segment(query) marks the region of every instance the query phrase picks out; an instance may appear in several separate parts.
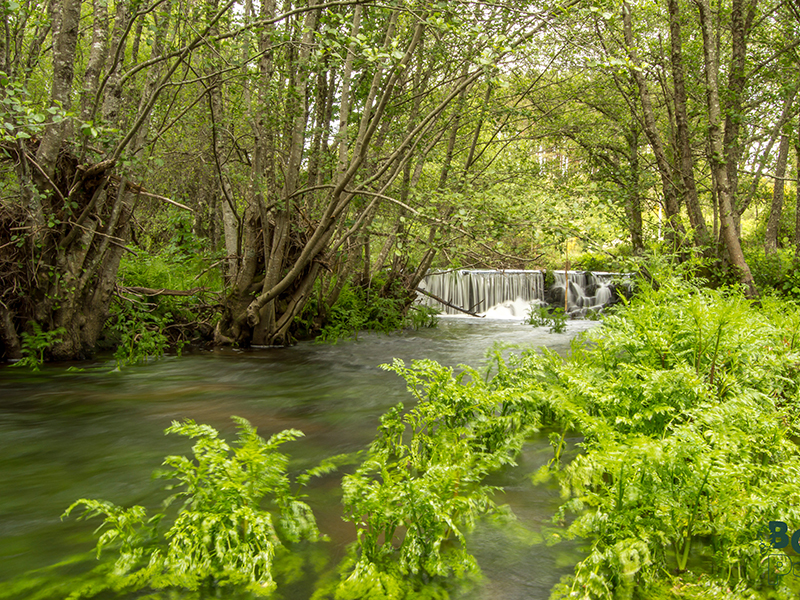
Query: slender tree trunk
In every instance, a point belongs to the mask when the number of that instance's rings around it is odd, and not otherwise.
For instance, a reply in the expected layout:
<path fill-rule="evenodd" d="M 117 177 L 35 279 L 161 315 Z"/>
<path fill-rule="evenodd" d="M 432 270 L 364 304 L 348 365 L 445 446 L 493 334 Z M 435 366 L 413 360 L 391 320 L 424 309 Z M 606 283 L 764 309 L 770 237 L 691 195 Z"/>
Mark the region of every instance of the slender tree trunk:
<path fill-rule="evenodd" d="M 94 102 L 99 86 L 99 80 L 103 65 L 106 59 L 108 40 L 108 19 L 107 0 L 93 0 L 93 33 L 89 59 L 84 74 L 84 86 L 81 103 L 81 118 L 84 122 L 93 120 Z"/>
<path fill-rule="evenodd" d="M 781 215 L 784 201 L 785 179 L 790 139 L 787 134 L 782 134 L 780 143 L 776 166 L 772 201 L 765 235 L 764 248 L 766 254 L 771 254 L 777 252 Z"/>
<path fill-rule="evenodd" d="M 224 131 L 225 114 L 223 100 L 222 80 L 218 72 L 215 57 L 218 49 L 213 48 L 208 50 L 206 73 L 208 78 L 207 89 L 211 122 L 211 150 L 216 171 L 216 194 L 219 198 L 221 207 L 224 245 L 227 257 L 224 270 L 226 281 L 231 282 L 235 280 L 238 267 L 239 217 L 236 208 L 236 201 L 229 179 L 227 162 L 222 158 L 223 152 L 220 139 L 220 131 Z M 209 17 L 217 13 L 219 6 L 218 0 L 207 0 L 207 12 Z M 219 34 L 219 28 L 215 26 L 209 32 L 210 36 L 214 37 Z M 245 13 L 245 19 L 249 18 L 249 12 Z"/>
<path fill-rule="evenodd" d="M 71 106 L 71 94 L 74 75 L 74 66 L 80 16 L 81 0 L 62 0 L 57 16 L 58 20 L 54 33 L 53 56 L 53 75 L 51 97 L 51 106 L 58 106 L 67 112 Z M 36 155 L 37 162 L 46 176 L 52 179 L 58 154 L 65 141 L 65 134 L 69 133 L 69 119 L 56 123 L 50 123 L 45 130 Z"/>
<path fill-rule="evenodd" d="M 11 34 L 9 25 L 9 21 L 7 18 L 3 20 L 3 27 L 0 31 L 0 72 L 10 75 L 11 73 L 9 55 L 9 45 L 6 40 L 10 40 Z M 0 90 L 0 98 L 2 98 L 2 90 Z"/>
<path fill-rule="evenodd" d="M 671 55 L 671 62 L 673 79 L 677 146 L 680 155 L 679 170 L 683 185 L 684 201 L 694 233 L 695 242 L 698 247 L 707 247 L 710 241 L 705 221 L 700 204 L 694 174 L 694 162 L 690 145 L 689 128 L 687 109 L 687 98 L 684 80 L 684 62 L 683 64 L 679 0 L 669 0 Z"/>
<path fill-rule="evenodd" d="M 786 124 L 790 121 L 793 116 L 792 108 L 794 104 L 794 100 L 797 94 L 797 88 L 789 92 L 785 99 L 781 113 L 771 132 L 768 140 L 761 153 L 761 157 L 759 161 L 747 194 L 739 194 L 737 200 L 738 214 L 742 214 L 751 204 L 753 199 L 757 197 L 759 186 L 762 182 L 764 170 L 768 168 L 768 164 L 771 159 L 773 147 L 778 143 Z"/>
<path fill-rule="evenodd" d="M 795 210 L 795 231 L 794 235 L 795 257 L 795 261 L 800 261 L 800 117 L 798 117 L 798 125 L 795 140 L 796 168 L 796 181 L 795 188 L 796 192 L 795 201 L 796 205 Z"/>
<path fill-rule="evenodd" d="M 638 256 L 644 252 L 643 232 L 643 225 L 641 205 L 640 178 L 639 153 L 639 131 L 633 130 L 628 134 L 629 150 L 630 175 L 627 189 L 626 202 L 626 210 L 633 254 Z"/>
<path fill-rule="evenodd" d="M 680 221 L 679 206 L 673 181 L 672 168 L 667 157 L 658 129 L 649 90 L 634 45 L 632 29 L 632 18 L 630 4 L 624 0 L 622 9 L 624 37 L 630 59 L 633 65 L 630 72 L 637 85 L 643 112 L 643 129 L 653 151 L 661 180 L 664 199 L 664 204 L 668 225 L 667 237 L 675 247 L 682 238 L 685 231 Z"/>
<path fill-rule="evenodd" d="M 701 29 L 702 29 L 709 126 L 708 136 L 711 155 L 710 160 L 715 179 L 718 196 L 722 238 L 733 266 L 738 270 L 741 283 L 744 285 L 746 294 L 749 298 L 756 299 L 758 294 L 749 267 L 743 254 L 736 226 L 732 192 L 730 184 L 728 166 L 724 144 L 724 132 L 722 128 L 722 120 L 717 62 L 717 52 L 712 33 L 711 14 L 707 0 L 695 0 L 699 10 Z"/>
<path fill-rule="evenodd" d="M 148 136 L 152 113 L 152 99 L 156 92 L 162 71 L 161 62 L 150 67 L 147 71 L 137 115 L 141 121 L 133 139 L 131 150 L 134 155 L 144 148 Z M 167 44 L 167 34 L 171 17 L 172 1 L 168 0 L 162 5 L 161 10 L 154 13 L 155 27 L 153 34 L 150 59 L 156 59 L 161 58 Z"/>
<path fill-rule="evenodd" d="M 738 205 L 738 171 L 743 149 L 741 144 L 740 135 L 742 121 L 744 94 L 747 83 L 747 41 L 756 11 L 758 0 L 732 0 L 730 21 L 731 33 L 731 53 L 724 105 L 725 122 L 723 138 L 727 175 L 733 207 L 733 216 L 737 234 L 740 235 L 740 218 L 746 207 Z M 716 51 L 717 69 L 719 72 L 719 50 Z M 720 48 L 717 43 L 714 48 Z"/>
<path fill-rule="evenodd" d="M 6 64 L 15 79 L 26 77 L 26 74 L 32 72 L 36 64 L 41 58 L 41 49 L 51 31 L 52 21 L 48 24 L 45 19 L 45 23 L 39 23 L 29 44 L 24 62 L 21 53 L 24 37 L 20 37 L 17 45 L 18 53 L 14 61 Z M 59 0 L 48 0 L 46 10 L 47 15 L 55 15 L 55 11 L 54 6 Z M 25 33 L 21 30 L 20 35 Z M 11 52 L 8 48 L 6 52 Z"/>
<path fill-rule="evenodd" d="M 122 95 L 121 78 L 125 55 L 125 43 L 127 39 L 127 29 L 131 15 L 130 8 L 128 0 L 118 0 L 115 4 L 115 16 L 111 34 L 110 51 L 106 67 L 106 92 L 103 97 L 102 116 L 104 122 L 113 125 L 119 125 L 118 120 Z"/>

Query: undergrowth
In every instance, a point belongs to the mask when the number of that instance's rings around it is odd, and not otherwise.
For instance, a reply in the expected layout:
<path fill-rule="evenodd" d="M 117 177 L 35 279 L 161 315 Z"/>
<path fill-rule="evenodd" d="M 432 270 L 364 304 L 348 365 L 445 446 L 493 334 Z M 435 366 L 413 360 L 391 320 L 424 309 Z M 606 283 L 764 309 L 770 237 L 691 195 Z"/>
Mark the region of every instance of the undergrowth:
<path fill-rule="evenodd" d="M 210 335 L 215 317 L 215 310 L 210 296 L 221 290 L 222 283 L 217 268 L 210 268 L 215 258 L 180 244 L 184 238 L 178 229 L 172 241 L 157 251 L 139 249 L 135 257 L 123 256 L 118 275 L 118 294 L 111 306 L 111 313 L 105 328 L 104 346 L 114 348 L 118 365 L 135 363 L 162 356 L 169 348 L 178 352 L 188 343 L 197 342 Z M 183 296 L 159 294 L 160 290 L 195 291 L 192 295 Z M 136 288 L 147 288 L 155 292 L 148 293 Z"/>
<path fill-rule="evenodd" d="M 336 301 L 325 313 L 327 317 L 316 335 L 316 341 L 323 343 L 335 343 L 341 339 L 358 338 L 360 331 L 373 331 L 389 333 L 408 328 L 413 329 L 435 327 L 438 321 L 437 317 L 438 311 L 429 307 L 420 305 L 408 305 L 407 294 L 402 290 L 397 290 L 393 293 L 381 294 L 379 285 L 367 288 L 355 285 L 345 284 Z M 308 303 L 304 312 L 296 320 L 296 326 L 300 332 L 306 335 L 314 333 L 315 329 L 314 317 L 320 312 L 317 300 Z"/>
<path fill-rule="evenodd" d="M 288 457 L 277 450 L 281 445 L 304 435 L 296 430 L 285 430 L 264 440 L 247 420 L 233 416 L 239 430 L 236 442 L 229 446 L 212 427 L 190 421 L 174 422 L 165 432 L 195 439 L 191 457 L 169 455 L 165 460 L 166 470 L 158 473 L 159 477 L 176 482 L 165 487 L 171 492 L 163 504 L 163 510 L 151 516 L 143 506 L 121 507 L 103 500 L 79 499 L 67 509 L 63 516 L 82 510 L 81 518 L 101 518 L 96 553 L 98 558 L 111 555 L 73 589 L 69 597 L 75 599 L 94 596 L 101 592 L 125 593 L 148 592 L 152 598 L 174 597 L 154 592 L 182 590 L 202 592 L 200 597 L 217 597 L 224 591 L 244 591 L 258 597 L 271 595 L 274 590 L 273 562 L 293 544 L 322 539 L 310 507 L 300 499 L 299 490 L 310 478 L 332 471 L 336 465 L 329 461 L 291 480 L 287 474 Z"/>
<path fill-rule="evenodd" d="M 527 316 L 523 323 L 537 327 L 548 327 L 551 333 L 562 333 L 566 330 L 568 317 L 563 308 L 552 308 L 546 305 L 538 305 L 532 302 L 528 310 Z"/>
<path fill-rule="evenodd" d="M 671 279 L 664 279 L 658 291 L 644 285 L 630 306 L 604 319 L 603 326 L 587 335 L 592 344 L 574 343 L 569 362 L 550 352 L 527 352 L 513 359 L 507 385 L 532 399 L 542 414 L 542 422 L 565 432 L 553 442 L 557 450 L 569 431 L 583 436 L 582 453 L 567 465 L 556 459 L 533 476 L 536 481 L 556 479 L 566 500 L 555 518 L 568 526 L 568 536 L 589 542 L 589 555 L 577 565 L 573 577 L 556 587 L 552 598 L 651 598 L 669 588 L 674 597 L 700 597 L 699 588 L 759 597 L 796 597 L 797 587 L 789 577 L 776 587 L 766 586 L 765 529 L 770 521 L 786 521 L 794 531 L 800 524 L 800 452 L 797 448 L 800 376 L 800 312 L 794 305 L 765 298 L 763 309 L 754 308 L 736 289 L 710 291 Z"/>

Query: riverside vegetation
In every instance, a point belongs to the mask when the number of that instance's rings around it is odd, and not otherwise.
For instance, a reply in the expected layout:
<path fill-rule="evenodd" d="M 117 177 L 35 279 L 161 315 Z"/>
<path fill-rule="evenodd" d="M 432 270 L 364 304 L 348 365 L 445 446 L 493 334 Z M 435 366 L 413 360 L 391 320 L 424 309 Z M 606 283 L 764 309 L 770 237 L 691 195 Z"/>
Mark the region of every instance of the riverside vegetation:
<path fill-rule="evenodd" d="M 558 483 L 564 501 L 552 519 L 562 529 L 549 540 L 578 539 L 586 552 L 571 574 L 554 588 L 551 598 L 795 598 L 799 590 L 795 578 L 766 579 L 766 531 L 769 521 L 785 521 L 792 531 L 800 524 L 800 460 L 798 424 L 800 380 L 800 311 L 795 304 L 767 297 L 756 307 L 736 289 L 710 290 L 669 278 L 656 290 L 648 287 L 583 338 L 575 340 L 568 360 L 548 351 L 526 350 L 505 359 L 497 349 L 485 374 L 463 366 L 458 372 L 429 360 L 383 366 L 404 378 L 415 402 L 389 410 L 382 418 L 373 444 L 357 456 L 331 459 L 297 479 L 297 485 L 350 460 L 359 463 L 342 477 L 343 518 L 354 525 L 357 537 L 338 569 L 320 577 L 314 598 L 409 598 L 444 598 L 479 578 L 480 570 L 465 537 L 480 519 L 492 514 L 513 519 L 486 476 L 513 464 L 527 437 L 538 428 L 552 432 L 553 459 L 531 476 L 536 483 Z M 238 446 L 232 449 L 209 427 L 187 422 L 166 430 L 195 438 L 194 458 L 170 457 L 166 462 L 184 505 L 149 518 L 141 507 L 121 508 L 96 500 L 79 500 L 67 512 L 82 506 L 92 515 L 105 517 L 97 548 L 102 562 L 86 581 L 48 586 L 41 575 L 13 583 L 0 596 L 12 597 L 24 589 L 28 597 L 90 597 L 102 589 L 146 592 L 148 598 L 215 597 L 224 587 L 245 597 L 274 591 L 273 569 L 298 546 L 322 541 L 311 512 L 286 477 L 287 457 L 276 448 L 301 433 L 289 430 L 265 441 L 241 418 Z M 580 436 L 579 453 L 570 461 L 563 457 L 567 436 Z"/>

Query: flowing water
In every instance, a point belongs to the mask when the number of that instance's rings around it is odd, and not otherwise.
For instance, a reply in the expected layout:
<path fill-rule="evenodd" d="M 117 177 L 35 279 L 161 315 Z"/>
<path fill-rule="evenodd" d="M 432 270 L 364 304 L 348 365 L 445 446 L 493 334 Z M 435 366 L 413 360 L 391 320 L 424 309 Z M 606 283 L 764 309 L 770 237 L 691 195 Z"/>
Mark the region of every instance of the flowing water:
<path fill-rule="evenodd" d="M 394 359 L 430 358 L 452 367 L 460 363 L 482 368 L 486 350 L 496 343 L 543 346 L 567 353 L 571 338 L 594 323 L 572 320 L 565 334 L 550 334 L 512 320 L 442 318 L 438 328 L 386 336 L 367 334 L 333 345 L 302 343 L 290 348 L 243 351 L 214 351 L 167 358 L 113 372 L 113 361 L 78 365 L 83 371 L 70 370 L 68 365 L 46 365 L 38 375 L 7 367 L 0 368 L 0 587 L 23 572 L 44 567 L 94 548 L 92 530 L 100 523 L 59 517 L 76 498 L 102 498 L 121 505 L 142 504 L 155 510 L 163 499 L 162 482 L 150 478 L 167 454 L 189 454 L 191 444 L 186 438 L 162 435 L 171 421 L 190 418 L 213 426 L 228 436 L 235 431 L 230 415 L 248 418 L 264 437 L 288 427 L 302 430 L 306 437 L 281 447 L 292 456 L 291 470 L 308 468 L 324 457 L 364 448 L 373 438 L 380 414 L 400 402 L 412 402 L 401 378 L 378 367 Z M 575 544 L 545 545 L 542 535 L 552 528 L 547 522 L 560 502 L 557 489 L 531 485 L 527 476 L 553 455 L 544 432 L 527 446 L 516 467 L 492 479 L 505 490 L 496 500 L 510 505 L 518 517 L 518 527 L 482 524 L 469 540 L 487 580 L 461 597 L 472 599 L 544 599 L 561 576 L 570 572 L 580 554 Z M 354 535 L 351 525 L 342 521 L 338 485 L 340 475 L 331 475 L 310 487 L 308 500 L 316 512 L 321 530 L 332 539 L 322 545 L 331 564 L 335 564 Z M 310 580 L 281 590 L 283 598 L 308 599 L 315 582 Z"/>
<path fill-rule="evenodd" d="M 630 274 L 578 271 L 551 271 L 555 283 L 548 288 L 545 284 L 545 272 L 540 270 L 472 270 L 464 269 L 428 273 L 418 286 L 424 293 L 418 297 L 418 303 L 436 308 L 450 315 L 461 315 L 463 311 L 485 315 L 497 315 L 499 310 L 507 316 L 525 317 L 531 304 L 548 304 L 554 308 L 563 307 L 572 317 L 584 317 L 591 311 L 598 312 L 618 298 L 617 285 L 622 285 L 621 290 L 630 289 Z"/>

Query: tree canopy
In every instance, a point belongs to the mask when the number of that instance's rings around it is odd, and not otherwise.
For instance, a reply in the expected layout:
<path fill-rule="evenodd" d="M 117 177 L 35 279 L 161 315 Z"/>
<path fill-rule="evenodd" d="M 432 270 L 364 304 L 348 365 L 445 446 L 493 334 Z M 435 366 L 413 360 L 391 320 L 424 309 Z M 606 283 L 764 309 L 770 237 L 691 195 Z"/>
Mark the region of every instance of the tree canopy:
<path fill-rule="evenodd" d="M 418 282 L 432 266 L 539 267 L 554 259 L 570 238 L 605 253 L 621 244 L 634 256 L 656 246 L 685 258 L 700 257 L 745 286 L 752 298 L 759 294 L 746 254 L 749 240 L 760 239 L 767 253 L 798 246 L 800 228 L 788 222 L 782 205 L 793 202 L 796 188 L 789 164 L 797 138 L 798 6 L 765 0 L 624 2 L 439 2 L 427 1 L 239 2 L 159 0 L 3 2 L 4 31 L 0 38 L 2 196 L 0 242 L 0 337 L 5 358 L 19 358 L 22 334 L 36 327 L 61 334 L 51 351 L 54 358 L 84 357 L 94 350 L 115 304 L 137 301 L 120 285 L 119 266 L 143 260 L 139 253 L 161 252 L 183 227 L 185 257 L 205 259 L 198 271 L 218 270 L 217 299 L 212 306 L 215 344 L 288 344 L 302 325 L 323 326 L 344 289 L 361 288 L 409 305 Z M 139 288 L 156 289 L 158 283 L 143 281 Z"/>

